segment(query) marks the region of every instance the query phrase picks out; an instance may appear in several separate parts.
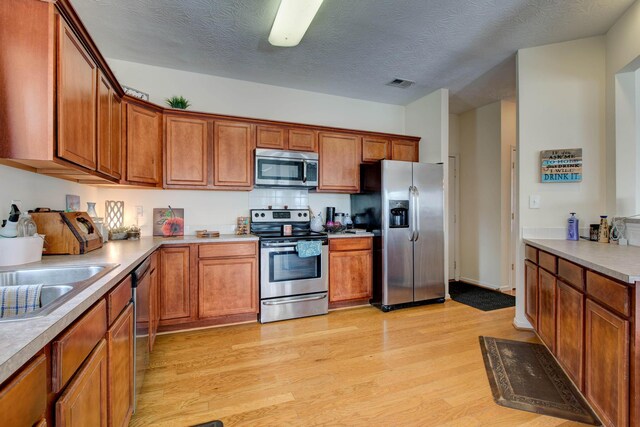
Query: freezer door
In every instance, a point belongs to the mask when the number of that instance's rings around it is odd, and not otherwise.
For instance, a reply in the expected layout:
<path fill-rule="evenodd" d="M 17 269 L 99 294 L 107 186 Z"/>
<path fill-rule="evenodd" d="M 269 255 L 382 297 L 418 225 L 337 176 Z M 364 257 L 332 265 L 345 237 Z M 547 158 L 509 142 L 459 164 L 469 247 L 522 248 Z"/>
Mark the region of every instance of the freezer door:
<path fill-rule="evenodd" d="M 408 162 L 383 160 L 382 165 L 382 221 L 383 247 L 383 272 L 382 295 L 382 305 L 394 305 L 413 301 L 413 243 L 411 239 L 411 227 L 405 228 L 390 228 L 390 209 L 394 207 L 389 203 L 409 202 L 412 183 L 412 163 Z M 412 212 L 408 211 L 408 216 L 411 217 Z"/>
<path fill-rule="evenodd" d="M 413 163 L 413 184 L 416 189 L 416 198 L 414 204 L 416 208 L 415 224 L 416 230 L 413 252 L 414 252 L 414 301 L 420 301 L 445 297 L 444 275 L 444 203 L 443 180 L 443 164 Z"/>

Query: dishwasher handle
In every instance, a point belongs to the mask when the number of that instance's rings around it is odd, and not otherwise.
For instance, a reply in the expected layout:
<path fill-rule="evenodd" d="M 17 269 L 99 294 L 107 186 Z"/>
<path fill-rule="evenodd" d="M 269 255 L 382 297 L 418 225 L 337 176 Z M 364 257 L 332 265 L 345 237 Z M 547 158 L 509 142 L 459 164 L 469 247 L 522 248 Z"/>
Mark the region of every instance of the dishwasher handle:
<path fill-rule="evenodd" d="M 137 285 L 144 277 L 148 272 L 150 268 L 151 262 L 151 257 L 146 258 L 132 273 L 132 286 L 134 289 Z"/>

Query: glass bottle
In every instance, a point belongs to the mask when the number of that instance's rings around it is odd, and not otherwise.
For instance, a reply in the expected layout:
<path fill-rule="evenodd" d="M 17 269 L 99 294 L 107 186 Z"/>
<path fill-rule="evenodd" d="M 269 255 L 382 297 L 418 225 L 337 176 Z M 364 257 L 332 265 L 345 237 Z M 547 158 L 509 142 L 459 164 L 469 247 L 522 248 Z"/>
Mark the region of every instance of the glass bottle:
<path fill-rule="evenodd" d="M 87 202 L 87 214 L 92 218 L 96 218 L 98 217 L 97 213 L 95 209 L 96 203 L 94 202 Z"/>
<path fill-rule="evenodd" d="M 598 239 L 598 242 L 603 243 L 608 243 L 609 241 L 609 226 L 606 214 L 599 217 L 601 218 L 600 223 Z"/>

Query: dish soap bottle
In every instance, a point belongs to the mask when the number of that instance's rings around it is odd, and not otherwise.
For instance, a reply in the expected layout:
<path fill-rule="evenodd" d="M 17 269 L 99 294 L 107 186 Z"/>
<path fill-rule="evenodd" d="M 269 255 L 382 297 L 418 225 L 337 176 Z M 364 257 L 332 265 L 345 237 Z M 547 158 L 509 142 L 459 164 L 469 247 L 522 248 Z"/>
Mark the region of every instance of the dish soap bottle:
<path fill-rule="evenodd" d="M 578 218 L 575 217 L 575 212 L 571 212 L 570 215 L 572 215 L 568 218 L 567 235 L 567 240 L 571 240 L 575 241 L 579 240 L 579 222 Z"/>

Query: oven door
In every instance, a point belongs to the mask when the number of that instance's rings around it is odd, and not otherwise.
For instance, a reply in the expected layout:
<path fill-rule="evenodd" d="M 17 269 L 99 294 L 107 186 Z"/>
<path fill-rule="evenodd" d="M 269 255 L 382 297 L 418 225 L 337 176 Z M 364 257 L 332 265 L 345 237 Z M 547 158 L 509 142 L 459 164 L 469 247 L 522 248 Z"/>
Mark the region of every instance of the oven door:
<path fill-rule="evenodd" d="M 321 255 L 312 257 L 304 258 L 299 257 L 294 243 L 280 243 L 267 244 L 263 245 L 273 245 L 261 247 L 261 277 L 260 286 L 262 299 L 299 295 L 317 292 L 328 292 L 328 246 L 323 244 Z"/>
<path fill-rule="evenodd" d="M 256 156 L 255 163 L 255 184 L 259 186 L 274 186 L 297 187 L 313 187 L 317 186 L 318 176 L 317 170 L 318 164 L 316 160 L 294 159 Z"/>

